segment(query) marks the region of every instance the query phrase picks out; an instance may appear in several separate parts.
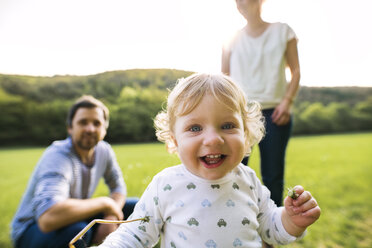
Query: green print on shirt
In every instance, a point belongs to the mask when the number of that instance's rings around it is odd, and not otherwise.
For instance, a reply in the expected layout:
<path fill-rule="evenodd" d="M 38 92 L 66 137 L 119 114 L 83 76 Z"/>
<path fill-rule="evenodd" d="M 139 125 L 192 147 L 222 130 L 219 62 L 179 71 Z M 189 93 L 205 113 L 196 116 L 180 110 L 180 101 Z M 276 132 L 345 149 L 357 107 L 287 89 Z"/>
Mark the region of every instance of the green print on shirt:
<path fill-rule="evenodd" d="M 168 183 L 163 189 L 164 191 L 169 190 L 169 192 L 172 188 Z"/>
<path fill-rule="evenodd" d="M 220 189 L 220 185 L 218 184 L 212 184 L 211 187 L 213 189 Z"/>
<path fill-rule="evenodd" d="M 217 226 L 221 227 L 222 226 L 226 227 L 227 224 L 225 220 L 223 219 L 219 219 L 218 223 L 217 221 Z"/>
<path fill-rule="evenodd" d="M 186 223 L 190 226 L 194 225 L 197 226 L 199 225 L 199 222 L 194 218 L 190 218 L 188 222 Z"/>
<path fill-rule="evenodd" d="M 233 188 L 239 190 L 239 188 L 238 184 L 234 182 L 232 186 Z"/>
<path fill-rule="evenodd" d="M 191 182 L 191 183 L 188 184 L 187 187 L 188 190 L 193 189 L 197 188 L 196 187 L 196 185 L 195 184 Z"/>
<path fill-rule="evenodd" d="M 169 216 L 166 218 L 166 222 L 171 223 L 172 218 L 173 217 Z"/>
<path fill-rule="evenodd" d="M 242 225 L 246 225 L 247 223 L 249 226 L 250 222 L 249 219 L 246 217 L 244 217 L 242 221 Z"/>
<path fill-rule="evenodd" d="M 154 202 L 157 207 L 159 199 L 157 196 L 156 196 L 154 197 L 153 198 Z"/>
<path fill-rule="evenodd" d="M 142 232 L 146 232 L 146 227 L 142 225 L 138 226 L 138 229 L 144 231 Z"/>

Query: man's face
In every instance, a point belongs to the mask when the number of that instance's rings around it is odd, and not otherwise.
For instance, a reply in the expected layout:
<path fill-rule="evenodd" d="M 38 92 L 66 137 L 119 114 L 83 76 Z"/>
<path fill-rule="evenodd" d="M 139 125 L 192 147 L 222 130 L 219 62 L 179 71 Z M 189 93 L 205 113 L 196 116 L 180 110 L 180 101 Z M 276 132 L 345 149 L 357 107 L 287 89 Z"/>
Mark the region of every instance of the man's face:
<path fill-rule="evenodd" d="M 72 139 L 73 144 L 79 149 L 85 150 L 89 150 L 95 147 L 95 145 L 105 137 L 106 133 L 105 121 L 104 116 L 103 110 L 99 108 L 79 108 L 76 112 L 71 125 L 68 129 L 68 133 L 69 133 Z"/>

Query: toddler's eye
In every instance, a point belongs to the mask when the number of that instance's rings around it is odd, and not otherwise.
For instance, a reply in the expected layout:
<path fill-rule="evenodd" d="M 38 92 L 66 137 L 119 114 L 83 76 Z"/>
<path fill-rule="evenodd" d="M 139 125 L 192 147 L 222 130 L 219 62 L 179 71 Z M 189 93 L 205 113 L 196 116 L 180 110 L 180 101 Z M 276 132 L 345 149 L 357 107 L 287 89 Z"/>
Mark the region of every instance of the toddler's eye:
<path fill-rule="evenodd" d="M 201 127 L 196 125 L 192 126 L 189 128 L 189 131 L 193 132 L 197 132 L 201 131 Z"/>
<path fill-rule="evenodd" d="M 231 123 L 227 123 L 223 125 L 222 124 L 222 129 L 232 129 L 236 126 L 235 125 Z"/>

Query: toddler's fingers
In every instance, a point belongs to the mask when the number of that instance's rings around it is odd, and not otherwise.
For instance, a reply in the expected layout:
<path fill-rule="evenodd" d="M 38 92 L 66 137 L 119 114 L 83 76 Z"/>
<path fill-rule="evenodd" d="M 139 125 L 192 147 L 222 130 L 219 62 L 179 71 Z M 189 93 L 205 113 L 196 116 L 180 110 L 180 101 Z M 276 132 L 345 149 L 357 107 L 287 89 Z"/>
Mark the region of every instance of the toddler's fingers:
<path fill-rule="evenodd" d="M 320 217 L 321 211 L 320 207 L 318 205 L 315 207 L 310 209 L 303 213 L 302 212 L 302 216 L 314 219 L 314 221 L 318 219 Z"/>
<path fill-rule="evenodd" d="M 299 196 L 303 191 L 303 187 L 299 185 L 294 186 L 296 187 L 291 188 L 287 188 L 288 190 L 288 198 L 287 196 L 284 200 L 284 206 L 289 207 L 290 207 L 294 206 L 294 202 Z"/>
<path fill-rule="evenodd" d="M 293 201 L 293 205 L 296 207 L 299 207 L 300 206 L 311 199 L 312 199 L 312 196 L 310 192 L 308 191 L 303 191 L 298 197 L 298 198 Z"/>
<path fill-rule="evenodd" d="M 304 191 L 304 189 L 301 185 L 297 185 L 293 187 L 293 188 L 297 194 L 301 195 Z"/>
<path fill-rule="evenodd" d="M 296 206 L 293 208 L 294 212 L 298 214 L 299 213 L 304 213 L 309 210 L 317 207 L 318 205 L 317 201 L 313 198 L 311 197 L 310 199 L 305 201 L 303 204 Z"/>

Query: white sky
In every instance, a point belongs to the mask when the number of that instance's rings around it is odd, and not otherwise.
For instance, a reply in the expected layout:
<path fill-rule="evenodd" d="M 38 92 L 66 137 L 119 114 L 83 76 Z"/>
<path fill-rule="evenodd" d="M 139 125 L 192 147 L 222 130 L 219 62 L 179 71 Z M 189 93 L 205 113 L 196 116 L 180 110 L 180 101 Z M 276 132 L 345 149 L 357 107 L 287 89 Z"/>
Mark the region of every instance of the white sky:
<path fill-rule="evenodd" d="M 220 72 L 221 48 L 223 43 L 237 30 L 244 26 L 245 22 L 236 9 L 235 0 L 52 0 L 0 0 L 0 73 L 51 76 L 58 74 L 85 75 L 100 73 L 106 71 L 140 68 L 170 68 L 194 71 L 213 72 Z M 372 28 L 372 0 L 267 0 L 263 15 L 265 20 L 287 22 L 295 31 L 299 39 L 299 52 L 302 76 L 301 84 L 311 86 L 338 86 L 343 85 L 372 86 Z"/>

